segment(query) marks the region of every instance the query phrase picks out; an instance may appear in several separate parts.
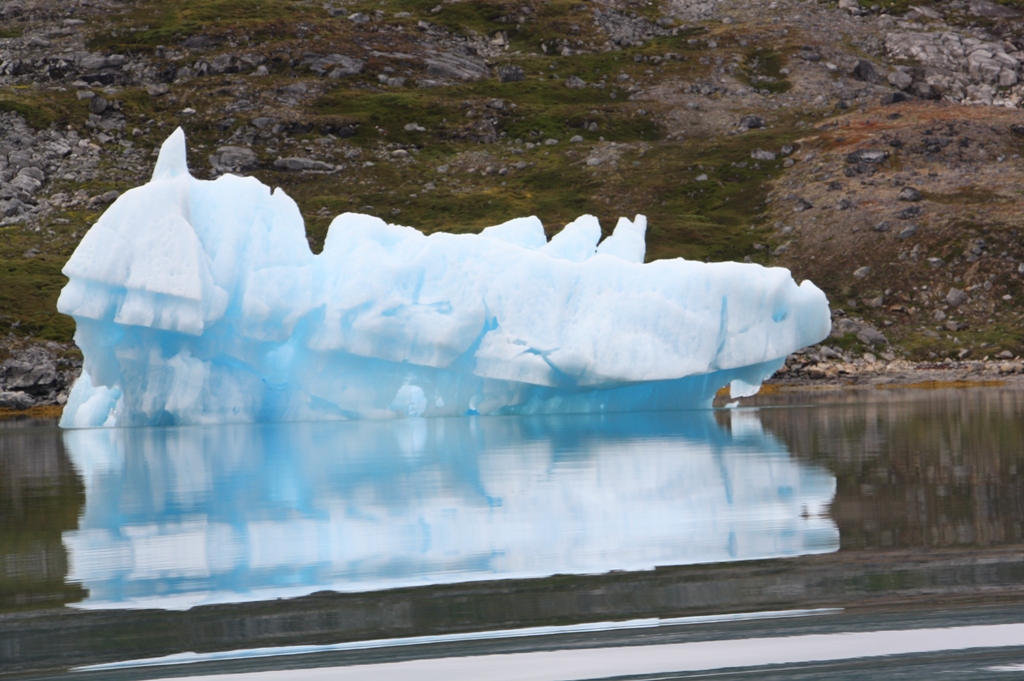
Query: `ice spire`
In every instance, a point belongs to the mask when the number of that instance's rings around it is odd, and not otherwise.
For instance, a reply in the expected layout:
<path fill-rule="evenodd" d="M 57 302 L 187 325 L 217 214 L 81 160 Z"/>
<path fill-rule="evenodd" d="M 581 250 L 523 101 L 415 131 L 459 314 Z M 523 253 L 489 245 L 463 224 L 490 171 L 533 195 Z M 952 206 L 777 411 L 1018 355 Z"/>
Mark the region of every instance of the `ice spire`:
<path fill-rule="evenodd" d="M 186 141 L 184 131 L 179 127 L 168 137 L 162 145 L 152 178 L 153 181 L 173 179 L 184 174 L 188 175 Z"/>

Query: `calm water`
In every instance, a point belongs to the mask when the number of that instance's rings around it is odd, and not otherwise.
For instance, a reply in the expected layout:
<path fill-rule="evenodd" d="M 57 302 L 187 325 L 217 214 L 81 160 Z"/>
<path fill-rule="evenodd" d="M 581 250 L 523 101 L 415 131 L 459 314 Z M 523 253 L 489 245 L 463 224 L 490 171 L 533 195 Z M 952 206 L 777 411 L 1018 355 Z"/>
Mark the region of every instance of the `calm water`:
<path fill-rule="evenodd" d="M 0 421 L 0 675 L 40 673 L 141 658 L 259 648 L 332 645 L 335 653 L 360 641 L 435 638 L 451 646 L 463 636 L 540 627 L 571 641 L 597 641 L 609 622 L 643 620 L 632 629 L 735 638 L 738 632 L 802 631 L 803 623 L 729 624 L 722 614 L 788 611 L 798 622 L 841 622 L 874 630 L 911 611 L 926 619 L 939 603 L 970 625 L 1024 623 L 1016 605 L 1024 593 L 1024 393 L 996 388 L 948 390 L 789 393 L 760 397 L 740 409 L 596 417 L 482 418 L 65 432 L 40 422 Z"/>

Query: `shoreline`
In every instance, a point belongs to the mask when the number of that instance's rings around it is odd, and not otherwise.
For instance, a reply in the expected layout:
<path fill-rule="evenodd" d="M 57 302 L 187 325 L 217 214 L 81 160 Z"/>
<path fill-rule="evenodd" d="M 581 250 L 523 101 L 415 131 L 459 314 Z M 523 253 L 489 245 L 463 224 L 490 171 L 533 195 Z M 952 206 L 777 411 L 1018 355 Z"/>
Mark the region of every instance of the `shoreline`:
<path fill-rule="evenodd" d="M 1024 360 L 970 361 L 918 362 L 899 360 L 806 361 L 806 357 L 796 354 L 787 358 L 786 365 L 763 383 L 758 393 L 750 398 L 783 392 L 856 390 L 865 388 L 934 390 L 949 389 L 1013 387 L 1024 388 Z M 63 411 L 63 405 L 50 404 L 33 406 L 23 409 L 0 408 L 0 421 L 20 418 L 31 419 L 59 419 Z M 728 386 L 719 391 L 714 403 L 717 408 L 729 400 Z"/>

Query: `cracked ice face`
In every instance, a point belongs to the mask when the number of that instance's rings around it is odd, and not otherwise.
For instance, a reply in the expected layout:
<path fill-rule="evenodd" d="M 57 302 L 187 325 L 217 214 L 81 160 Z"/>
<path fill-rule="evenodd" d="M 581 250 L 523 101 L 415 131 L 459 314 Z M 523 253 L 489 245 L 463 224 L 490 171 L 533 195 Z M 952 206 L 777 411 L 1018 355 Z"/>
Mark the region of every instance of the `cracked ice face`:
<path fill-rule="evenodd" d="M 710 264 L 678 260 L 643 263 L 646 218 L 622 219 L 604 241 L 596 217 L 583 215 L 548 241 L 537 217 L 518 218 L 474 234 L 423 233 L 367 215 L 345 213 L 331 223 L 322 254 L 310 253 L 299 208 L 280 189 L 273 191 L 255 179 L 225 175 L 214 181 L 192 179 L 185 164 L 185 136 L 179 129 L 165 142 L 150 183 L 124 193 L 93 226 L 63 270 L 69 279 L 57 308 L 75 318 L 86 366 L 61 419 L 64 426 L 128 425 L 504 413 L 582 412 L 685 408 L 706 405 L 723 384 L 749 394 L 790 352 L 825 338 L 831 325 L 826 298 L 810 281 L 797 286 L 786 269 L 734 263 Z"/>

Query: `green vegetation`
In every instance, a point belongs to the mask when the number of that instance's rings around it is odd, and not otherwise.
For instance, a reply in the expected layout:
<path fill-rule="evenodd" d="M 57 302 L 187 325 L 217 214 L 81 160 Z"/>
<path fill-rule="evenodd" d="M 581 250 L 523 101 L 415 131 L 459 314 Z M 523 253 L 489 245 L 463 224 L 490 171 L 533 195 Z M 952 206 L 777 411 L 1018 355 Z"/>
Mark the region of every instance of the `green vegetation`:
<path fill-rule="evenodd" d="M 74 333 L 74 324 L 72 320 L 56 313 L 56 300 L 66 280 L 60 272 L 65 258 L 41 255 L 30 258 L 0 258 L 0 308 L 3 312 L 0 318 L 0 333 L 15 331 L 20 334 L 28 334 L 48 340 L 69 341 Z"/>
<path fill-rule="evenodd" d="M 198 35 L 217 37 L 243 30 L 254 32 L 256 37 L 281 35 L 286 32 L 284 24 L 308 16 L 320 16 L 316 8 L 300 0 L 181 0 L 171 3 L 154 3 L 143 0 L 135 0 L 128 9 L 122 12 L 119 20 L 113 20 L 109 30 L 96 34 L 89 42 L 90 48 L 97 50 L 120 51 L 150 51 L 159 44 L 172 45 L 188 37 Z"/>
<path fill-rule="evenodd" d="M 760 47 L 746 51 L 744 64 L 741 74 L 741 79 L 749 85 L 756 88 L 774 93 L 782 93 L 790 90 L 791 84 L 781 73 L 786 57 L 782 52 Z"/>
<path fill-rule="evenodd" d="M 33 127 L 39 129 L 46 128 L 55 123 L 63 125 L 73 120 L 77 121 L 87 117 L 87 102 L 77 100 L 73 92 L 63 92 L 43 91 L 30 88 L 17 86 L 0 90 L 0 110 L 14 112 L 20 115 Z"/>

